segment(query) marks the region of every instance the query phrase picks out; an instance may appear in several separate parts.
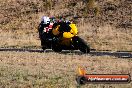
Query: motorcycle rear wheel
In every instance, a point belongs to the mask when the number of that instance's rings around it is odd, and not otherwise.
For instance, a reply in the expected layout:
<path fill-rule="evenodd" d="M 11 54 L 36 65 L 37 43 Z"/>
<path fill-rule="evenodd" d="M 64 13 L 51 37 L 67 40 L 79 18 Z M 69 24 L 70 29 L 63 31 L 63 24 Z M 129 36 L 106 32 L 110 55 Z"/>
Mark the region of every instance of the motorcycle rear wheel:
<path fill-rule="evenodd" d="M 61 45 L 54 44 L 56 45 L 52 45 L 52 50 L 56 52 L 61 52 L 62 50 L 62 49 Z"/>
<path fill-rule="evenodd" d="M 42 47 L 42 48 L 44 52 L 47 48 L 43 46 Z"/>

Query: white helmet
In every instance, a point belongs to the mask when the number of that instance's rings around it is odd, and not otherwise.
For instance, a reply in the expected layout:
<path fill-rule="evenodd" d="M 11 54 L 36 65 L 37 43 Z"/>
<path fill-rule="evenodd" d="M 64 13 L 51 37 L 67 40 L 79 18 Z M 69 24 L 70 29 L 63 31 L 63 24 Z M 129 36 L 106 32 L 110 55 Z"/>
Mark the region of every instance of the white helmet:
<path fill-rule="evenodd" d="M 43 16 L 41 20 L 42 22 L 43 20 L 43 24 L 47 24 L 50 23 L 50 18 L 46 16 Z"/>

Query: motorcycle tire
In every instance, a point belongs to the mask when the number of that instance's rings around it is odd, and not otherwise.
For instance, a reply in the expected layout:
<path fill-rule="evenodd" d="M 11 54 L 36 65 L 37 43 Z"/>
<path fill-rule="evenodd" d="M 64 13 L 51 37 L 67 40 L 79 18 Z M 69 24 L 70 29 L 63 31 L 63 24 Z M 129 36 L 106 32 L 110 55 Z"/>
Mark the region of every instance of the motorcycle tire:
<path fill-rule="evenodd" d="M 46 47 L 42 46 L 43 51 L 47 50 L 46 49 Z"/>
<path fill-rule="evenodd" d="M 41 48 L 44 50 L 42 51 L 46 50 L 45 42 L 42 40 L 41 41 Z"/>
<path fill-rule="evenodd" d="M 90 51 L 90 47 L 84 40 L 77 36 L 73 38 L 75 46 L 77 46 L 80 51 L 84 53 L 89 53 Z"/>
<path fill-rule="evenodd" d="M 62 47 L 60 45 L 54 44 L 56 45 L 52 45 L 52 50 L 55 52 L 61 52 L 62 51 Z"/>

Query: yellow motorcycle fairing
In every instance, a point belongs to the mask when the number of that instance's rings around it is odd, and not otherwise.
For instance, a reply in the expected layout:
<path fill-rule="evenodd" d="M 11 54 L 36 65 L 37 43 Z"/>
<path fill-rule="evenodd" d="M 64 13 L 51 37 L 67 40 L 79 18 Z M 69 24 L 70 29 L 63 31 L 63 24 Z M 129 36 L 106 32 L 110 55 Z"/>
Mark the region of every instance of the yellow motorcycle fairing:
<path fill-rule="evenodd" d="M 71 40 L 72 42 L 72 37 L 76 36 L 78 32 L 76 25 L 72 23 L 72 24 L 69 25 L 71 28 L 70 32 L 64 32 L 63 34 L 63 38 L 62 36 L 60 44 L 68 46 L 70 46 Z M 58 35 L 60 33 L 59 30 L 60 25 L 59 25 L 54 29 L 52 31 L 53 35 Z"/>
<path fill-rule="evenodd" d="M 78 30 L 75 24 L 71 23 L 73 24 L 68 25 L 71 27 L 71 31 L 70 31 L 74 36 L 77 35 L 78 31 Z"/>
<path fill-rule="evenodd" d="M 69 32 L 64 32 L 63 35 L 64 38 L 71 38 L 75 36 Z"/>
<path fill-rule="evenodd" d="M 60 44 L 63 45 L 70 46 L 71 44 L 72 38 L 61 38 L 61 40 Z"/>
<path fill-rule="evenodd" d="M 59 30 L 60 25 L 59 25 L 54 29 L 52 31 L 53 35 L 58 35 L 60 33 Z"/>
<path fill-rule="evenodd" d="M 78 31 L 76 25 L 75 24 L 71 24 L 69 25 L 71 28 L 70 32 L 64 32 L 63 35 L 64 38 L 71 38 L 77 35 Z"/>

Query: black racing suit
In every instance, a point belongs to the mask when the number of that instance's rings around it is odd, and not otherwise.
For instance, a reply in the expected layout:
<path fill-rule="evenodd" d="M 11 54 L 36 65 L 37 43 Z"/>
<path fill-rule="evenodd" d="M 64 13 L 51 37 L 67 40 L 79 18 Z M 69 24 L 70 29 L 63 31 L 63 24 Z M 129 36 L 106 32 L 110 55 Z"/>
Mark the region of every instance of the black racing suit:
<path fill-rule="evenodd" d="M 46 41 L 49 37 L 49 34 L 46 32 L 44 32 L 44 28 L 49 26 L 49 24 L 44 24 L 43 20 L 39 25 L 38 29 L 39 33 L 39 37 L 41 41 L 41 46 L 43 46 Z"/>

